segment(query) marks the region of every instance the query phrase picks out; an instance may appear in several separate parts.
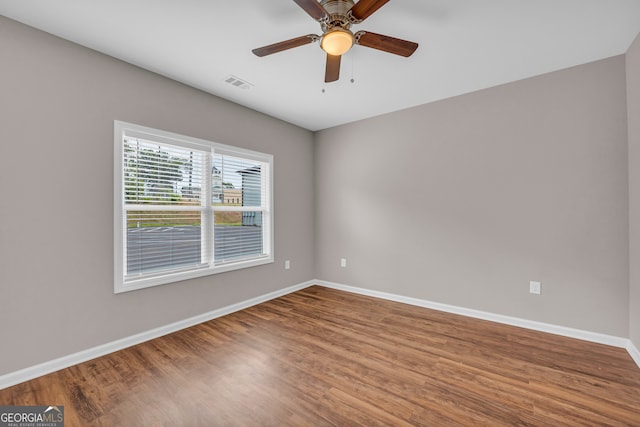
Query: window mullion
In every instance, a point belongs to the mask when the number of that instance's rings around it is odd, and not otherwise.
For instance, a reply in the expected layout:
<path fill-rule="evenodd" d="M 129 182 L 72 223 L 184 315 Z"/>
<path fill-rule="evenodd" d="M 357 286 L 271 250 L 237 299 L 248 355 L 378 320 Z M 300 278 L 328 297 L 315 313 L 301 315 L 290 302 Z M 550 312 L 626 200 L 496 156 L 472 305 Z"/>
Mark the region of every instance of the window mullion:
<path fill-rule="evenodd" d="M 202 207 L 201 226 L 201 260 L 203 264 L 209 264 L 213 262 L 214 246 L 214 221 L 212 207 L 212 160 L 213 150 L 204 156 L 203 155 L 202 174 L 201 207 Z"/>

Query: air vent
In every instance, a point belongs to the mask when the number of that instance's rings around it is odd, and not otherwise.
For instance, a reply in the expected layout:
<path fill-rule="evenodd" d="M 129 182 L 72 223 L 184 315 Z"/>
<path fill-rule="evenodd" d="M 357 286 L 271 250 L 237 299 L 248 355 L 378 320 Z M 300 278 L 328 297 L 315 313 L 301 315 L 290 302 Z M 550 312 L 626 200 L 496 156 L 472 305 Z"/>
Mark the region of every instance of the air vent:
<path fill-rule="evenodd" d="M 230 75 L 225 78 L 225 82 L 230 84 L 241 89 L 246 90 L 250 89 L 254 86 L 252 84 L 237 77 L 232 75 Z"/>

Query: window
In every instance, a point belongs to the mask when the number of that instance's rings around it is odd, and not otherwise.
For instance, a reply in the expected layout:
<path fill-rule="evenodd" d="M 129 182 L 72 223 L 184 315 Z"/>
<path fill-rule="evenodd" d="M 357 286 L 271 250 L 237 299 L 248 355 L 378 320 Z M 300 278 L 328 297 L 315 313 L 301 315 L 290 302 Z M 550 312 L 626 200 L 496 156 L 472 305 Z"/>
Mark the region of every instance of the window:
<path fill-rule="evenodd" d="M 115 209 L 114 222 L 115 272 L 114 289 L 116 293 L 242 268 L 273 262 L 272 225 L 272 156 L 265 154 L 116 121 L 114 125 L 115 163 Z"/>

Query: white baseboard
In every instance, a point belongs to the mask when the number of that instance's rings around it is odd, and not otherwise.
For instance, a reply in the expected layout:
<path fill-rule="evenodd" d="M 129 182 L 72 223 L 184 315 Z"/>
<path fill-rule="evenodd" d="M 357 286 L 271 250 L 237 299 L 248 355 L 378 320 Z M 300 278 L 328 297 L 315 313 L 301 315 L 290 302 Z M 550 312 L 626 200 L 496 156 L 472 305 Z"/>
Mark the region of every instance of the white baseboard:
<path fill-rule="evenodd" d="M 101 345 L 56 359 L 0 376 L 0 390 L 80 363 L 156 338 L 226 315 L 308 287 L 316 283 L 316 281 L 309 281 L 243 301 L 183 320 Z"/>
<path fill-rule="evenodd" d="M 612 346 L 626 349 L 640 368 L 640 354 L 629 339 L 625 338 L 577 329 L 497 314 L 414 298 L 356 287 L 319 280 L 315 280 L 316 284 L 330 288 L 407 304 L 465 316 L 524 328 L 553 334 Z"/>
<path fill-rule="evenodd" d="M 635 346 L 631 340 L 628 340 L 628 343 L 626 349 L 630 355 L 631 357 L 640 368 L 640 352 L 636 346 Z"/>

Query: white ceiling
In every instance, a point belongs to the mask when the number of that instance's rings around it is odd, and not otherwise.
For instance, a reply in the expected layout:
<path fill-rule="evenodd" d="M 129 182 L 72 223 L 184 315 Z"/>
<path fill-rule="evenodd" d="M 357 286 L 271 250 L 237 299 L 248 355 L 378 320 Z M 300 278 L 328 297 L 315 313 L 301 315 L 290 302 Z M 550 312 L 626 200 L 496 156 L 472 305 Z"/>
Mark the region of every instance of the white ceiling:
<path fill-rule="evenodd" d="M 640 0 L 392 0 L 361 24 L 353 27 L 417 42 L 421 45 L 412 57 L 405 58 L 357 45 L 343 57 L 340 81 L 324 84 L 324 54 L 316 43 L 260 58 L 253 55 L 250 49 L 311 33 L 320 34 L 320 25 L 290 0 L 0 0 L 0 14 L 251 108 L 311 130 L 318 130 L 624 53 L 640 30 Z M 243 90 L 224 82 L 230 74 L 253 84 L 251 89 Z"/>

